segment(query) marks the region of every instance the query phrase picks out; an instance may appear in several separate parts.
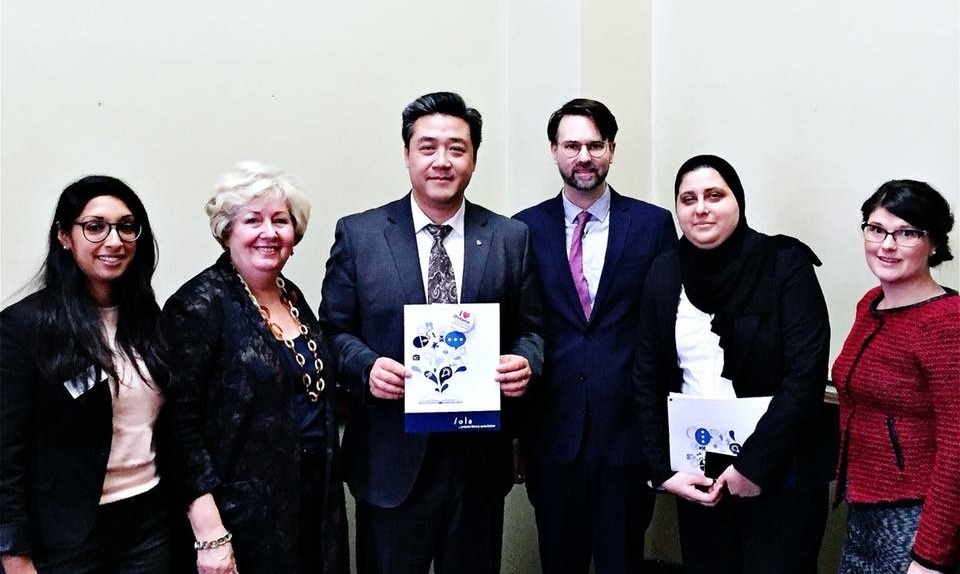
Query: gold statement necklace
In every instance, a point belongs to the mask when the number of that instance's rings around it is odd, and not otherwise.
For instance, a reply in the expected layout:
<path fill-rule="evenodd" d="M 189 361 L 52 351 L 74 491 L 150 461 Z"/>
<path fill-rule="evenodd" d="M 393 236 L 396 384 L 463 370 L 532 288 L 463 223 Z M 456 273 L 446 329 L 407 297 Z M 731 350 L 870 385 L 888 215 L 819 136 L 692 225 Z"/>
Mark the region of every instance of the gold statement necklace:
<path fill-rule="evenodd" d="M 297 326 L 300 334 L 304 336 L 307 346 L 314 358 L 314 366 L 318 377 L 315 381 L 305 368 L 306 362 L 305 356 L 297 350 L 293 339 L 284 337 L 283 329 L 275 322 L 271 320 L 269 308 L 260 304 L 238 271 L 237 275 L 246 292 L 255 306 L 259 311 L 269 329 L 275 338 L 280 341 L 293 353 L 294 357 L 302 372 L 302 382 L 310 401 L 314 403 L 318 401 L 325 387 L 325 382 L 321 375 L 323 368 L 323 363 L 318 354 L 318 345 L 315 339 L 310 338 L 308 327 L 300 321 L 299 312 L 285 286 L 285 282 L 279 275 L 275 281 L 281 292 L 281 299 L 287 306 L 290 314 Z"/>

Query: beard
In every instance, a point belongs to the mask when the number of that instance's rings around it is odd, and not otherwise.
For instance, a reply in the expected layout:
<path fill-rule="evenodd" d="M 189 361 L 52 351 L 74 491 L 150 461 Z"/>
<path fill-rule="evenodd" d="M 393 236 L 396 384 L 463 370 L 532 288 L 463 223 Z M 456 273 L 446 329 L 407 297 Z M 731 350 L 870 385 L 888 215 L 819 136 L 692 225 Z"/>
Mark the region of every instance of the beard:
<path fill-rule="evenodd" d="M 580 164 L 573 166 L 570 170 L 566 171 L 560 168 L 560 175 L 565 184 L 576 190 L 586 192 L 592 191 L 604 182 L 607 174 L 607 170 L 601 170 L 591 162 L 590 164 Z M 575 171 L 579 168 L 581 169 L 588 167 L 592 170 L 589 174 L 581 171 L 578 175 Z"/>

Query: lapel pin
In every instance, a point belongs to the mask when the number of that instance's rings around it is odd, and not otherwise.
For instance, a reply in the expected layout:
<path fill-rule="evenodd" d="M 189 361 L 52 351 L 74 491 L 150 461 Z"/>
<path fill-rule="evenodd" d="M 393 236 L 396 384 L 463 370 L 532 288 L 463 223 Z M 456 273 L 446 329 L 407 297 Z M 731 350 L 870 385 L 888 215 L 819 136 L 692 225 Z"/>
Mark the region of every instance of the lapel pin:
<path fill-rule="evenodd" d="M 479 246 L 483 245 L 482 244 L 482 241 L 478 239 L 476 241 L 476 245 Z"/>

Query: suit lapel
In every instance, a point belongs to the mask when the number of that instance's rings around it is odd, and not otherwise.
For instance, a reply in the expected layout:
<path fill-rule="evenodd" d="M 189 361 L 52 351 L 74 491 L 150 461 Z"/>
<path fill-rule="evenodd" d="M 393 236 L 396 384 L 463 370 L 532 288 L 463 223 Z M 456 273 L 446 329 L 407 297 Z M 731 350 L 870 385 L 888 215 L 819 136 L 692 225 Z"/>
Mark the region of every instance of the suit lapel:
<path fill-rule="evenodd" d="M 610 218 L 607 245 L 602 272 L 593 309 L 593 316 L 601 308 L 615 278 L 619 262 L 623 252 L 631 223 L 631 217 L 622 201 L 622 197 L 611 188 L 611 199 L 609 216 Z"/>
<path fill-rule="evenodd" d="M 546 216 L 541 219 L 544 235 L 547 239 L 547 250 L 551 268 L 556 275 L 556 285 L 564 294 L 569 303 L 565 306 L 580 322 L 586 323 L 570 270 L 569 259 L 567 253 L 566 225 L 565 216 L 561 195 L 559 193 L 554 200 L 550 201 L 545 210 Z M 544 277 L 549 283 L 550 278 Z"/>
<path fill-rule="evenodd" d="M 417 245 L 410 204 L 410 194 L 393 203 L 389 208 L 388 218 L 392 225 L 387 226 L 384 231 L 385 239 L 396 265 L 399 284 L 404 295 L 404 300 L 410 304 L 425 304 L 426 300 L 421 272 Z"/>
<path fill-rule="evenodd" d="M 488 225 L 488 220 L 486 214 L 482 213 L 470 202 L 466 202 L 464 220 L 464 264 L 460 299 L 460 303 L 471 303 L 477 300 L 489 257 L 493 236 L 493 232 Z"/>

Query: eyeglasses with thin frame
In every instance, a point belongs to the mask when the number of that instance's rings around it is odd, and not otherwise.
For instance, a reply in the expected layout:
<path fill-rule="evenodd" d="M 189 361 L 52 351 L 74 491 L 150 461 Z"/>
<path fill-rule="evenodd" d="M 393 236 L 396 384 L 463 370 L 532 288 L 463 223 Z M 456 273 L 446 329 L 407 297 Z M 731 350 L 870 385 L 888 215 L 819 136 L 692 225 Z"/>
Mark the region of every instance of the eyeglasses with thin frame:
<path fill-rule="evenodd" d="M 864 222 L 861 226 L 865 240 L 872 243 L 883 243 L 887 236 L 891 236 L 897 245 L 903 247 L 913 247 L 919 244 L 922 238 L 927 235 L 926 231 L 911 228 L 907 228 L 890 231 L 876 225 Z"/>
<path fill-rule="evenodd" d="M 119 238 L 124 242 L 131 243 L 137 240 L 142 232 L 142 227 L 140 223 L 132 220 L 123 220 L 116 223 L 109 223 L 103 220 L 97 219 L 73 222 L 73 224 L 81 227 L 83 235 L 89 242 L 96 243 L 105 241 L 113 229 L 115 229 Z"/>
<path fill-rule="evenodd" d="M 573 158 L 579 156 L 583 147 L 586 147 L 589 155 L 594 158 L 600 158 L 604 156 L 608 149 L 608 141 L 595 140 L 587 142 L 568 141 L 560 142 L 558 146 L 562 154 L 568 158 Z"/>

